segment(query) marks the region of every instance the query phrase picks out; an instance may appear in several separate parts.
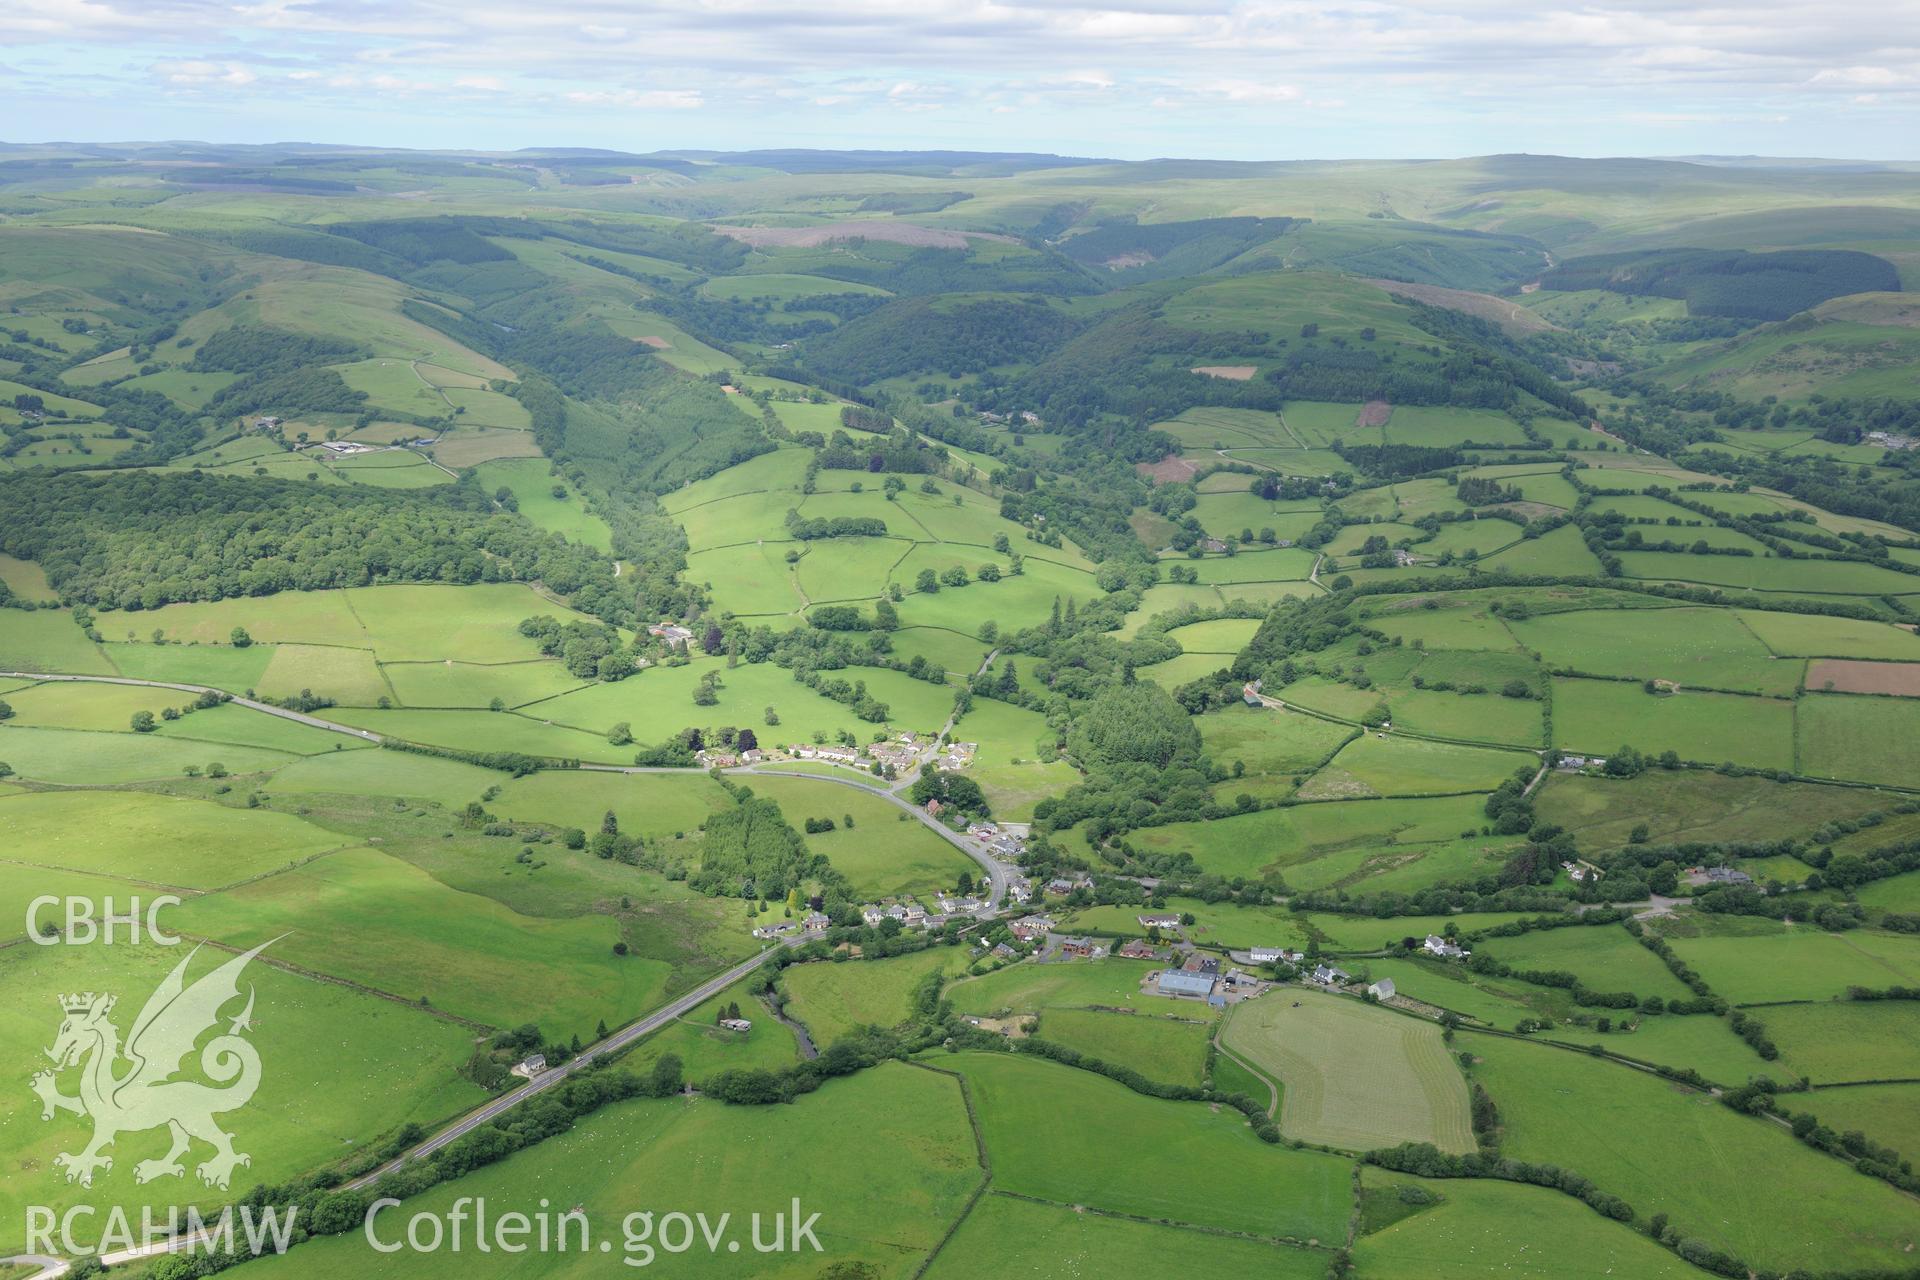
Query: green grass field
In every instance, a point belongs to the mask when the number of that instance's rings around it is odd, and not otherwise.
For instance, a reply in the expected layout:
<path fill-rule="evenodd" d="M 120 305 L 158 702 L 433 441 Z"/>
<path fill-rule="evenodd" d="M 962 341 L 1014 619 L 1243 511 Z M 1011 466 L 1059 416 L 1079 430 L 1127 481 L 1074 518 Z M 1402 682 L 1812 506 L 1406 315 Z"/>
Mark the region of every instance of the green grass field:
<path fill-rule="evenodd" d="M 603 551 L 611 551 L 611 531 L 604 520 L 587 508 L 583 498 L 574 492 L 570 483 L 551 474 L 551 465 L 543 459 L 516 459 L 484 463 L 476 470 L 480 483 L 490 493 L 504 487 L 513 494 L 521 514 L 540 527 L 559 534 L 571 541 Z M 565 497 L 554 498 L 552 491 L 556 486 L 566 491 Z"/>
<path fill-rule="evenodd" d="M 1284 868 L 1344 849 L 1388 844 L 1413 845 L 1449 840 L 1484 826 L 1483 800 L 1473 796 L 1433 799 L 1381 799 L 1293 805 L 1210 822 L 1179 823 L 1137 830 L 1128 837 L 1136 845 L 1154 851 L 1189 851 L 1206 871 L 1225 876 L 1254 874 L 1268 867 Z"/>
<path fill-rule="evenodd" d="M 1055 1007 L 1044 1011 L 1036 1034 L 1093 1058 L 1130 1068 L 1151 1081 L 1196 1087 L 1202 1083 L 1212 1019 L 1125 1013 Z"/>
<path fill-rule="evenodd" d="M 702 774 L 624 774 L 580 771 L 544 771 L 500 782 L 500 793 L 488 808 L 510 820 L 545 823 L 560 829 L 571 827 L 597 831 L 606 812 L 613 812 L 623 833 L 661 839 L 698 830 L 711 814 L 732 806 L 734 802 L 718 784 Z M 760 779 L 751 782 L 758 791 Z"/>
<path fill-rule="evenodd" d="M 1300 790 L 1303 799 L 1332 799 L 1359 796 L 1438 795 L 1491 790 L 1522 769 L 1537 767 L 1537 759 L 1525 754 L 1368 733 L 1354 739 L 1335 756 L 1330 764 Z"/>
<path fill-rule="evenodd" d="M 1510 623 L 1511 632 L 1524 644 L 1540 652 L 1549 667 L 1595 675 L 1672 680 L 1686 687 L 1731 690 L 1789 697 L 1799 686 L 1801 664 L 1778 660 L 1732 610 L 1683 608 L 1651 610 L 1594 610 L 1540 616 Z"/>
<path fill-rule="evenodd" d="M 809 849 L 825 855 L 864 898 L 871 899 L 914 893 L 925 895 L 954 887 L 960 873 L 978 875 L 978 866 L 950 843 L 916 820 L 901 821 L 903 811 L 886 799 L 850 787 L 802 778 L 754 777 L 746 781 L 755 793 L 776 801 L 792 826 L 803 831 L 806 818 L 832 818 L 834 831 L 804 836 Z M 845 823 L 847 816 L 855 820 L 851 829 Z"/>
<path fill-rule="evenodd" d="M 1261 1144 L 1239 1113 L 1148 1098 L 1103 1077 L 1042 1061 L 1005 1054 L 966 1053 L 932 1058 L 933 1065 L 960 1071 L 968 1081 L 993 1168 L 994 1186 L 1009 1192 L 1152 1219 L 1303 1241 L 1333 1241 L 1343 1229 L 1351 1203 L 1350 1164 L 1334 1156 Z M 1112 1159 L 1109 1140 L 1119 1132 L 1152 1160 Z M 1222 1196 L 1217 1188 L 1256 1185 L 1266 1193 L 1256 1197 Z M 1166 1177 L 1168 1169 L 1207 1170 L 1205 1178 Z"/>
<path fill-rule="evenodd" d="M 1846 779 L 1911 787 L 1920 777 L 1920 699 L 1848 695 L 1806 694 L 1799 701 L 1795 722 L 1799 770 L 1813 776 Z"/>
<path fill-rule="evenodd" d="M 427 801 L 457 809 L 503 779 L 504 774 L 457 761 L 392 750 L 352 751 L 312 756 L 285 764 L 272 777 L 269 790 L 276 795 L 337 794 L 359 796 L 376 795 Z"/>
<path fill-rule="evenodd" d="M 1895 1084 L 1820 1089 L 1793 1097 L 1789 1110 L 1811 1113 L 1838 1132 L 1858 1131 L 1910 1158 L 1910 1153 L 1920 1150 L 1920 1084 Z"/>
<path fill-rule="evenodd" d="M 192 1168 L 210 1149 L 196 1142 L 183 1179 L 162 1178 L 141 1186 L 134 1177 L 137 1163 L 164 1155 L 168 1142 L 163 1131 L 127 1129 L 108 1150 L 115 1163 L 88 1189 L 65 1182 L 51 1161 L 58 1152 L 80 1152 L 91 1129 L 85 1118 L 66 1115 L 45 1122 L 24 1087 L 28 1076 L 50 1065 L 43 1052 L 61 1023 L 60 996 L 74 991 L 113 991 L 121 999 L 111 1019 L 125 1036 L 146 999 L 191 947 L 118 946 L 11 947 L 0 953 L 0 1020 L 8 1048 L 0 1062 L 20 1082 L 27 1103 L 0 1112 L 0 1149 L 13 1172 L 0 1192 L 0 1245 L 23 1246 L 24 1205 L 93 1205 L 96 1217 L 76 1220 L 77 1236 L 93 1239 L 111 1206 L 126 1206 L 138 1221 L 139 1206 L 172 1206 L 210 1208 L 257 1181 L 289 1178 L 372 1145 L 408 1121 L 434 1123 L 480 1102 L 485 1094 L 455 1073 L 471 1052 L 471 1031 L 422 1011 L 272 967 L 277 945 L 246 969 L 241 985 L 255 990 L 250 1039 L 262 1064 L 260 1089 L 246 1106 L 220 1118 L 252 1165 L 236 1171 L 230 1193 L 209 1191 Z M 208 950 L 190 961 L 190 981 L 228 957 Z M 62 1072 L 61 1091 L 75 1093 L 76 1072 Z"/>
<path fill-rule="evenodd" d="M 1617 926 L 1579 926 L 1529 932 L 1516 937 L 1486 939 L 1479 948 L 1516 968 L 1573 972 L 1590 989 L 1600 991 L 1629 991 L 1640 997 L 1657 996 L 1663 999 L 1687 999 L 1690 993 L 1657 956 Z"/>
<path fill-rule="evenodd" d="M 1472 1071 L 1501 1109 L 1504 1153 L 1512 1158 L 1548 1162 L 1579 1171 L 1603 1190 L 1626 1199 L 1639 1216 L 1666 1213 L 1682 1236 L 1699 1237 L 1760 1267 L 1893 1266 L 1920 1229 L 1920 1207 L 1884 1184 L 1860 1178 L 1771 1124 L 1734 1113 L 1709 1096 L 1679 1090 L 1652 1076 L 1581 1055 L 1482 1036 L 1468 1036 L 1462 1045 L 1483 1060 Z M 1659 1141 L 1660 1160 L 1647 1159 L 1651 1141 Z"/>
<path fill-rule="evenodd" d="M 1809 1076 L 1816 1085 L 1864 1081 L 1920 1078 L 1920 1009 L 1905 1001 L 1848 1002 L 1783 1005 L 1756 1011 L 1793 1074 Z"/>
<path fill-rule="evenodd" d="M 1632 1277 L 1636 1280 L 1694 1280 L 1703 1273 L 1626 1225 L 1610 1222 L 1573 1198 L 1545 1188 L 1495 1181 L 1463 1180 L 1427 1181 L 1368 1168 L 1362 1174 L 1363 1195 L 1388 1197 L 1397 1205 L 1399 1188 L 1414 1184 L 1436 1198 L 1437 1203 L 1362 1236 L 1352 1246 L 1355 1274 L 1371 1280 L 1480 1280 L 1491 1272 L 1517 1280 L 1561 1280 L 1568 1277 Z"/>
<path fill-rule="evenodd" d="M 0 801 L 14 857 L 43 865 L 106 874 L 141 883 L 193 889 L 212 889 L 295 864 L 350 841 L 291 815 L 137 792 L 58 791 L 9 796 Z"/>
<path fill-rule="evenodd" d="M 1470 1152 L 1475 1144 L 1468 1120 L 1468 1091 L 1434 1024 L 1333 995 L 1284 988 L 1233 1009 L 1223 1028 L 1222 1043 L 1285 1085 L 1279 1122 L 1285 1135 L 1308 1142 L 1361 1151 L 1408 1142 L 1429 1142 L 1448 1152 Z"/>
<path fill-rule="evenodd" d="M 1790 1000 L 1824 1000 L 1841 995 L 1849 985 L 1876 987 L 1920 984 L 1920 942 L 1902 936 L 1860 931 L 1838 934 L 1820 933 L 1811 926 L 1761 926 L 1761 932 L 1720 936 L 1671 936 L 1672 948 L 1705 979 L 1715 992 L 1736 1004 Z"/>
<path fill-rule="evenodd" d="M 424 999 L 438 1009 L 496 1027 L 536 1021 L 550 1037 L 589 1036 L 599 1021 L 618 1024 L 661 1002 L 671 970 L 664 960 L 612 953 L 621 926 L 609 913 L 545 919 L 517 913 L 491 899 L 455 890 L 394 856 L 374 849 L 356 849 L 334 855 L 215 896 L 196 899 L 178 910 L 182 928 L 232 945 L 247 946 L 287 933 L 275 951 L 287 960 L 409 1000 Z"/>
<path fill-rule="evenodd" d="M 295 759 L 287 753 L 226 744 L 216 745 L 159 735 L 0 726 L 0 759 L 8 762 L 20 777 L 41 782 L 75 785 L 105 785 L 180 777 L 186 767 L 202 768 L 217 760 L 237 775 L 271 771 Z"/>
<path fill-rule="evenodd" d="M 1237 1280 L 1253 1274 L 1273 1280 L 1318 1280 L 1325 1273 L 1326 1253 L 1097 1213 L 991 1193 L 980 1201 L 925 1274 L 928 1280 L 1006 1280 L 1010 1277 L 1050 1280 L 1059 1276 L 1109 1275 L 1135 1269 L 1143 1258 L 1177 1258 L 1181 1275 L 1196 1280 Z"/>
<path fill-rule="evenodd" d="M 0 670 L 35 672 L 92 674 L 116 674 L 98 645 L 93 645 L 65 611 L 0 609 Z"/>
<path fill-rule="evenodd" d="M 1636 683 L 1555 678 L 1552 690 L 1556 744 L 1571 750 L 1604 755 L 1626 744 L 1654 754 L 1675 749 L 1683 760 L 1713 765 L 1724 761 L 1785 771 L 1793 769 L 1795 704 L 1788 700 L 1703 692 L 1650 696 Z"/>
<path fill-rule="evenodd" d="M 946 995 L 960 1013 L 984 1016 L 1007 1016 L 1039 1013 L 1046 1009 L 1083 1008 L 1096 1005 L 1112 1008 L 1134 1007 L 1147 1014 L 1166 1014 L 1168 1007 L 1165 999 L 1141 995 L 1140 984 L 1146 974 L 1159 968 L 1153 962 L 1113 959 L 1089 963 L 1018 963 L 978 977 L 960 979 L 949 987 Z M 1183 1007 L 1183 1016 L 1206 1016 L 1205 1006 L 1194 1005 L 1190 1011 Z"/>
<path fill-rule="evenodd" d="M 531 1255 L 543 1275 L 602 1276 L 623 1257 L 644 1258 L 623 1252 L 623 1224 L 634 1211 L 733 1214 L 727 1233 L 742 1242 L 739 1252 L 653 1253 L 650 1261 L 694 1275 L 735 1280 L 809 1280 L 830 1266 L 849 1276 L 908 1277 L 940 1240 L 982 1178 L 961 1095 L 953 1079 L 906 1065 L 890 1064 L 827 1084 L 781 1112 L 777 1125 L 766 1109 L 678 1099 L 633 1101 L 602 1111 L 563 1134 L 494 1166 L 437 1188 L 379 1222 L 404 1237 L 406 1219 L 417 1210 L 445 1213 L 459 1197 L 484 1197 L 491 1212 L 560 1213 L 577 1204 L 593 1226 L 593 1241 L 606 1240 L 616 1252 Z M 264 1280 L 339 1276 L 465 1278 L 483 1266 L 470 1251 L 374 1253 L 358 1229 L 256 1263 Z M 822 1250 L 764 1255 L 750 1250 L 747 1217 L 757 1212 L 770 1239 L 772 1215 L 786 1211 L 798 1193 L 807 1212 L 821 1214 L 814 1228 Z M 876 1149 L 891 1153 L 886 1194 L 876 1195 L 869 1163 Z"/>
<path fill-rule="evenodd" d="M 1668 771 L 1654 769 L 1629 780 L 1556 773 L 1536 792 L 1535 807 L 1542 819 L 1574 831 L 1585 849 L 1603 850 L 1627 844 L 1635 827 L 1646 825 L 1651 840 L 1659 843 L 1764 841 L 1811 830 L 1826 822 L 1853 818 L 1884 808 L 1888 798 L 1863 789 L 1779 782 L 1763 777 L 1731 777 L 1704 771 Z"/>
<path fill-rule="evenodd" d="M 929 972 L 952 974 L 964 966 L 967 954 L 963 948 L 936 946 L 917 953 L 873 961 L 818 962 L 786 968 L 781 983 L 789 994 L 788 1015 L 807 1026 L 817 1045 L 827 1046 L 861 1025 L 895 1026 L 912 1014 L 908 999 L 915 985 Z"/>

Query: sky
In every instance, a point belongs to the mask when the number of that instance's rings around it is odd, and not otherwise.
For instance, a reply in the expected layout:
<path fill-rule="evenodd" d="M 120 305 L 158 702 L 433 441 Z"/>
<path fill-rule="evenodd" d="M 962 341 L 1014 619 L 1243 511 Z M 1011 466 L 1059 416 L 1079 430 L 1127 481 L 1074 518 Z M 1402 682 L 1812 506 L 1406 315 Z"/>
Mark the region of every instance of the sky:
<path fill-rule="evenodd" d="M 487 150 L 576 145 L 626 150 L 839 147 L 1014 150 L 1133 159 L 1161 156 L 1266 159 L 1451 156 L 1525 151 L 1581 155 L 1745 154 L 1920 159 L 1920 0 L 1597 0 L 1586 5 L 1553 0 L 1133 0 L 1098 8 L 1068 0 L 691 0 L 646 4 L 614 0 L 261 0 L 7 0 L 0 4 L 0 140 L 16 142 L 188 139 L 222 142 L 298 141 Z"/>

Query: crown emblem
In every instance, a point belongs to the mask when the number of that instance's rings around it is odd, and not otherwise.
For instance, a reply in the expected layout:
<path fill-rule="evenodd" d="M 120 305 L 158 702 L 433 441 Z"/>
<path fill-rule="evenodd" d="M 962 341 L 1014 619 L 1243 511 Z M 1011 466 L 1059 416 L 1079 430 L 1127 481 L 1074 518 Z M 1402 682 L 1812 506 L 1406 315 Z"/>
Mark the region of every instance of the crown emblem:
<path fill-rule="evenodd" d="M 98 997 L 92 992 L 65 995 L 60 997 L 60 1003 L 63 1010 L 69 1013 L 84 1013 L 92 1009 Z"/>

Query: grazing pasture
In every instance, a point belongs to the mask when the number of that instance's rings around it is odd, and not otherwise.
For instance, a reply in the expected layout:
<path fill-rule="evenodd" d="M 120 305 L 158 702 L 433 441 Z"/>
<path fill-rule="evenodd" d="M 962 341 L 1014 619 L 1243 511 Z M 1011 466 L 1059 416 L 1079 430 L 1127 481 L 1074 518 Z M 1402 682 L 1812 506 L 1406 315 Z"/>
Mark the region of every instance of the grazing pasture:
<path fill-rule="evenodd" d="M 488 1025 L 507 1028 L 534 1020 L 549 1037 L 590 1037 L 599 1020 L 614 1026 L 658 1004 L 666 994 L 671 966 L 664 960 L 612 953 L 621 928 L 609 913 L 557 919 L 522 915 L 487 897 L 453 890 L 431 875 L 377 849 L 353 849 L 215 895 L 192 900 L 176 912 L 182 928 L 229 945 L 247 947 L 285 934 L 275 951 L 289 962 Z"/>
<path fill-rule="evenodd" d="M 1510 631 L 1525 645 L 1540 652 L 1547 667 L 1589 675 L 1672 681 L 1687 687 L 1789 696 L 1799 687 L 1801 663 L 1779 660 L 1731 610 L 1679 608 L 1650 610 L 1594 610 L 1545 615 L 1509 622 Z"/>
<path fill-rule="evenodd" d="M 108 785 L 179 777 L 188 766 L 202 768 L 217 760 L 237 775 L 270 771 L 295 759 L 284 752 L 221 744 L 215 745 L 161 735 L 18 727 L 0 723 L 0 760 L 5 760 L 22 779 L 68 785 Z"/>
<path fill-rule="evenodd" d="M 1429 1142 L 1448 1152 L 1463 1153 L 1475 1149 L 1469 1121 L 1467 1088 L 1435 1024 L 1334 995 L 1283 988 L 1234 1009 L 1223 1026 L 1222 1043 L 1285 1085 L 1279 1122 L 1285 1135 L 1312 1143 L 1362 1151 L 1409 1142 Z"/>
<path fill-rule="evenodd" d="M 1563 1280 L 1576 1276 L 1617 1276 L 1645 1280 L 1696 1280 L 1701 1272 L 1627 1225 L 1609 1221 L 1571 1197 L 1552 1189 L 1488 1180 L 1425 1181 L 1366 1167 L 1362 1172 L 1363 1196 L 1398 1205 L 1400 1187 L 1413 1186 L 1428 1192 L 1437 1202 L 1359 1236 L 1352 1248 L 1356 1275 L 1379 1280 L 1481 1280 L 1492 1270 L 1511 1280 Z"/>
<path fill-rule="evenodd" d="M 483 1197 L 490 1213 L 557 1214 L 577 1204 L 599 1238 L 620 1249 L 622 1224 L 637 1206 L 733 1206 L 728 1233 L 738 1240 L 751 1239 L 741 1213 L 760 1212 L 768 1236 L 773 1213 L 786 1210 L 798 1189 L 807 1213 L 820 1213 L 814 1231 L 822 1252 L 771 1255 L 742 1250 L 652 1255 L 654 1261 L 683 1263 L 714 1280 L 804 1280 L 830 1265 L 856 1276 L 908 1276 L 933 1249 L 983 1179 L 960 1090 L 951 1077 L 903 1064 L 889 1064 L 826 1084 L 781 1111 L 779 1125 L 770 1125 L 767 1109 L 685 1099 L 633 1100 L 605 1109 L 550 1140 L 408 1201 L 391 1223 L 398 1234 L 415 1211 L 446 1215 L 461 1197 Z M 473 1251 L 376 1253 L 356 1229 L 256 1262 L 264 1280 L 300 1280 L 352 1274 L 379 1280 L 469 1280 L 477 1270 Z M 547 1254 L 577 1277 L 607 1272 L 605 1255 Z M 869 1163 L 876 1146 L 892 1153 L 886 1195 L 876 1195 Z M 794 1183 L 797 1168 L 807 1169 L 804 1189 Z"/>
<path fill-rule="evenodd" d="M 113 1020 L 123 1032 L 175 964 L 188 959 L 191 982 L 230 957 L 208 948 L 189 958 L 192 947 L 115 946 L 16 946 L 0 951 L 0 1066 L 19 1082 L 28 1103 L 0 1110 L 0 1152 L 17 1173 L 0 1188 L 0 1246 L 24 1247 L 25 1205 L 92 1206 L 95 1215 L 74 1220 L 79 1239 L 95 1239 L 109 1209 L 124 1206 L 138 1222 L 140 1206 L 156 1206 L 164 1223 L 169 1206 L 195 1205 L 208 1213 L 256 1179 L 289 1179 L 376 1145 L 409 1121 L 434 1124 L 484 1100 L 484 1092 L 457 1074 L 471 1052 L 471 1030 L 423 1011 L 274 967 L 277 945 L 248 967 L 241 983 L 254 991 L 254 1017 L 247 1036 L 263 1062 L 258 1092 L 230 1122 L 238 1149 L 252 1157 L 250 1166 L 235 1172 L 231 1192 L 216 1192 L 203 1185 L 191 1167 L 210 1152 L 197 1143 L 183 1178 L 136 1182 L 136 1165 L 166 1154 L 166 1132 L 126 1130 L 108 1151 L 116 1159 L 88 1189 L 62 1180 L 52 1162 L 58 1152 L 80 1150 L 91 1127 L 85 1118 L 65 1115 L 46 1122 L 24 1089 L 29 1076 L 50 1065 L 44 1051 L 61 1022 L 60 997 L 75 991 L 113 991 L 121 997 Z M 61 1080 L 62 1092 L 75 1092 L 75 1072 Z"/>
<path fill-rule="evenodd" d="M 1799 770 L 1814 777 L 1840 778 L 1910 787 L 1920 781 L 1920 699 L 1806 694 L 1799 700 L 1796 724 Z"/>
<path fill-rule="evenodd" d="M 1343 1228 L 1350 1206 L 1350 1165 L 1337 1157 L 1260 1143 L 1239 1113 L 1145 1097 L 1098 1075 L 1035 1059 L 1008 1054 L 963 1053 L 934 1061 L 961 1073 L 969 1083 L 993 1169 L 994 1186 L 1008 1192 L 1151 1219 L 1303 1241 L 1332 1241 Z M 1117 1160 L 1101 1153 L 1113 1133 L 1128 1133 L 1130 1142 L 1157 1153 L 1155 1161 Z M 1267 1192 L 1258 1198 L 1215 1195 L 1218 1186 L 1260 1186 Z M 1167 1166 L 1209 1170 L 1207 1179 L 1165 1177 Z"/>
<path fill-rule="evenodd" d="M 48 610 L 0 609 L 0 670 L 34 672 L 117 675 L 98 645 L 92 643 L 66 612 Z"/>
<path fill-rule="evenodd" d="M 1685 761 L 1712 764 L 1725 762 L 1790 771 L 1794 766 L 1795 703 L 1788 700 L 1719 693 L 1685 691 L 1670 695 L 1648 695 L 1637 683 L 1557 678 L 1553 680 L 1554 730 L 1557 744 L 1572 750 L 1604 755 L 1625 744 L 1656 754 L 1671 748 Z"/>
<path fill-rule="evenodd" d="M 123 878 L 134 882 L 196 890 L 212 889 L 297 864 L 350 841 L 292 815 L 139 792 L 54 791 L 0 797 L 0 811 L 15 858 L 38 864 Z"/>
<path fill-rule="evenodd" d="M 1672 936 L 1669 940 L 1676 953 L 1703 977 L 1715 993 L 1736 1004 L 1792 1000 L 1824 1000 L 1840 996 L 1848 986 L 1920 985 L 1920 939 L 1858 930 L 1838 935 L 1820 932 L 1810 925 L 1780 926 L 1767 923 L 1763 931 L 1750 934 Z"/>
<path fill-rule="evenodd" d="M 1460 1045 L 1481 1059 L 1471 1071 L 1500 1107 L 1505 1155 L 1577 1170 L 1604 1191 L 1625 1198 L 1639 1216 L 1665 1212 L 1682 1236 L 1697 1237 L 1758 1267 L 1882 1267 L 1895 1264 L 1920 1233 L 1920 1206 L 1881 1182 L 1853 1176 L 1776 1125 L 1733 1112 L 1710 1096 L 1677 1088 L 1653 1076 L 1578 1054 L 1471 1034 Z M 1649 1135 L 1660 1134 L 1660 1161 L 1646 1159 Z"/>
<path fill-rule="evenodd" d="M 1080 1210 L 1076 1208 L 990 1193 L 977 1204 L 926 1272 L 926 1280 L 1048 1280 L 1060 1276 L 1110 1275 L 1135 1269 L 1143 1258 L 1175 1258 L 1185 1280 L 1239 1280 L 1255 1274 L 1270 1280 L 1321 1280 L 1328 1256 L 1323 1252 Z"/>
<path fill-rule="evenodd" d="M 1732 777 L 1714 772 L 1654 769 L 1629 780 L 1555 772 L 1536 793 L 1535 808 L 1542 819 L 1576 833 L 1582 848 L 1601 850 L 1627 845 L 1635 828 L 1644 825 L 1654 843 L 1765 841 L 1810 832 L 1824 823 L 1852 819 L 1884 808 L 1889 797 L 1862 789 L 1782 782 L 1760 776 Z"/>
<path fill-rule="evenodd" d="M 1809 1076 L 1816 1085 L 1879 1080 L 1908 1080 L 1920 1078 L 1920 1007 L 1909 1001 L 1840 1001 L 1776 1006 L 1756 1011 L 1793 1074 Z"/>
<path fill-rule="evenodd" d="M 1057 1008 L 1044 1011 L 1035 1034 L 1092 1058 L 1128 1068 L 1155 1082 L 1196 1087 L 1202 1083 L 1213 1019 L 1185 1014 L 1178 1010 L 1170 1014 L 1112 1012 L 1101 1010 Z"/>
<path fill-rule="evenodd" d="M 791 966 L 782 972 L 781 984 L 789 995 L 788 1014 L 808 1028 L 816 1044 L 825 1047 L 863 1025 L 895 1026 L 913 1013 L 909 1000 L 917 984 L 932 972 L 948 976 L 964 967 L 967 958 L 964 948 L 936 945 L 920 952 L 878 960 L 823 961 Z"/>

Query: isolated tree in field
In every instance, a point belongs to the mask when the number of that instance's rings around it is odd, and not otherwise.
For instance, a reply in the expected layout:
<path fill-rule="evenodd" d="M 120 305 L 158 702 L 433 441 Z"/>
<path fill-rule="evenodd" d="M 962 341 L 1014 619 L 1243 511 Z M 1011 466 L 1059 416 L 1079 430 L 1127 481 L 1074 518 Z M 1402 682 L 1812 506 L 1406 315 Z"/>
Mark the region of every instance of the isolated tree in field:
<path fill-rule="evenodd" d="M 764 709 L 763 718 L 764 724 L 769 727 L 779 726 L 780 722 L 780 718 L 776 710 L 773 706 L 769 706 Z"/>
<path fill-rule="evenodd" d="M 622 721 L 614 724 L 608 732 L 607 739 L 610 745 L 627 745 L 633 743 L 633 738 L 629 722 Z"/>
<path fill-rule="evenodd" d="M 151 733 L 158 727 L 153 713 L 143 710 L 133 713 L 130 719 L 130 728 L 137 733 Z"/>
<path fill-rule="evenodd" d="M 938 593 L 939 585 L 934 569 L 928 568 L 920 571 L 916 578 L 915 589 L 923 593 Z"/>
<path fill-rule="evenodd" d="M 489 707 L 490 711 L 495 712 L 504 712 L 506 709 L 506 704 L 502 698 L 496 696 L 490 700 Z"/>
<path fill-rule="evenodd" d="M 12 706 L 3 700 L 0 700 L 0 721 L 11 719 L 15 714 Z"/>
<path fill-rule="evenodd" d="M 892 631 L 898 628 L 899 622 L 897 611 L 890 600 L 882 599 L 875 603 L 872 627 L 874 631 Z"/>
<path fill-rule="evenodd" d="M 604 813 L 601 829 L 602 833 L 610 835 L 618 835 L 619 825 L 616 813 L 610 809 Z"/>
<path fill-rule="evenodd" d="M 230 642 L 233 647 L 242 649 L 250 647 L 253 642 L 251 636 L 243 626 L 235 626 L 230 633 Z"/>

